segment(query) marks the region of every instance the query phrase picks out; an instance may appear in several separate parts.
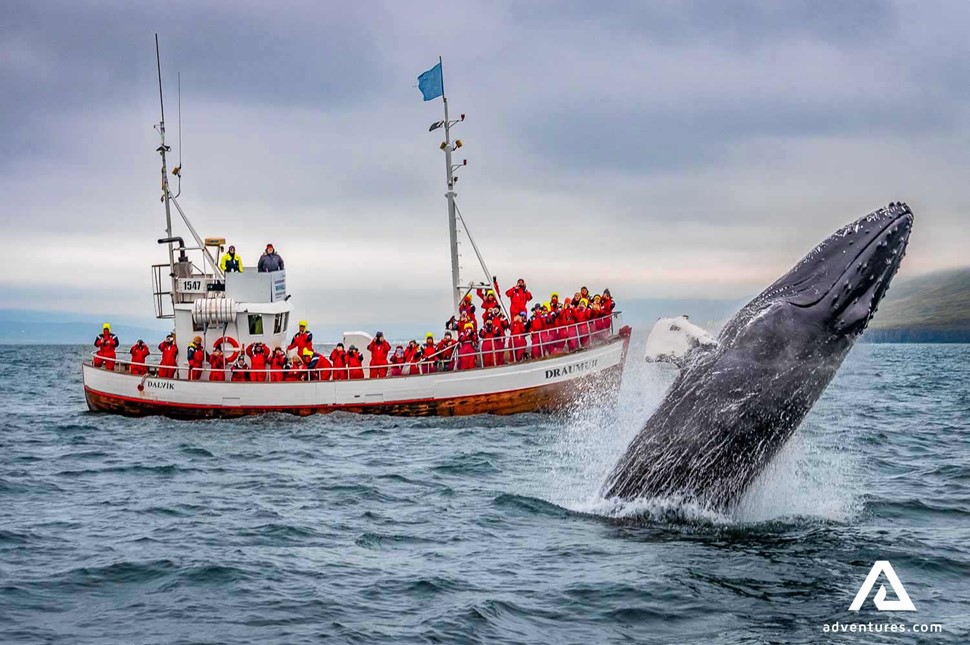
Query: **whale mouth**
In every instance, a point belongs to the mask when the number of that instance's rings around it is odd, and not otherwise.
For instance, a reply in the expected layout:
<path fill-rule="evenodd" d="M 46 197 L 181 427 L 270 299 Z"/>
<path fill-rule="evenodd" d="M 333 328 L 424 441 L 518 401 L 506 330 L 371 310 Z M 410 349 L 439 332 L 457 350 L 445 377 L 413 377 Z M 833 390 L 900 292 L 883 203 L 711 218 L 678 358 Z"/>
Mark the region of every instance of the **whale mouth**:
<path fill-rule="evenodd" d="M 859 251 L 823 299 L 830 305 L 835 329 L 844 333 L 861 333 L 869 323 L 897 271 L 904 256 L 913 223 L 913 214 L 907 208 L 887 220 L 880 230 Z"/>
<path fill-rule="evenodd" d="M 803 262 L 818 264 L 808 276 L 801 272 L 795 284 L 789 284 L 798 291 L 786 300 L 795 307 L 806 309 L 824 304 L 840 329 L 864 318 L 866 323 L 883 296 L 903 257 L 913 223 L 913 212 L 904 204 L 891 204 L 888 208 L 877 211 L 841 229 L 816 248 Z"/>

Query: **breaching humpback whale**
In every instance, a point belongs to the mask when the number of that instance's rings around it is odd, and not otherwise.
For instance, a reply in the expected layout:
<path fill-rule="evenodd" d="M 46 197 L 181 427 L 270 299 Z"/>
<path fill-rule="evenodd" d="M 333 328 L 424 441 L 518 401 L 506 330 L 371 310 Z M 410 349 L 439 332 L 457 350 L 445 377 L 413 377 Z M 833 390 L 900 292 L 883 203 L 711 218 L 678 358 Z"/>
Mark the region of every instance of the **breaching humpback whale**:
<path fill-rule="evenodd" d="M 898 268 L 905 251 L 913 221 L 912 212 L 904 203 L 893 203 L 833 233 L 787 273 L 741 309 L 726 325 L 716 340 L 702 338 L 678 363 L 682 369 L 656 410 L 609 475 L 602 492 L 606 498 L 673 497 L 720 511 L 730 508 L 795 431 L 837 371 L 854 342 L 867 326 Z"/>

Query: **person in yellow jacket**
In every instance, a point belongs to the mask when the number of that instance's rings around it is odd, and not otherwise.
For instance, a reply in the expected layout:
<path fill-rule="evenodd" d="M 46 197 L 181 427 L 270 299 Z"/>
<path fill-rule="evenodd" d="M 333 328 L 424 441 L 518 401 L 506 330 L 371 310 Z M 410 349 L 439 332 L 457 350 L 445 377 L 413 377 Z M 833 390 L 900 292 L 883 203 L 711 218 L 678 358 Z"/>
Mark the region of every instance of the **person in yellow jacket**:
<path fill-rule="evenodd" d="M 236 254 L 236 250 L 234 246 L 229 246 L 227 252 L 220 258 L 220 268 L 224 273 L 235 272 L 243 272 L 243 264 L 240 256 Z"/>

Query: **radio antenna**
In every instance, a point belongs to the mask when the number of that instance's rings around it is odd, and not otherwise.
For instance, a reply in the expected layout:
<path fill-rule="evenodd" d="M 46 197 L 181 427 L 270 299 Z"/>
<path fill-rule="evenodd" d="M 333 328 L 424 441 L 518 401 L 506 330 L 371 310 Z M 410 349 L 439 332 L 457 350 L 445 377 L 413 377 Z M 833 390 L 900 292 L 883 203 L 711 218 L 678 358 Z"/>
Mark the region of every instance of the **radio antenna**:
<path fill-rule="evenodd" d="M 175 197 L 179 197 L 181 192 L 181 180 L 182 158 L 181 113 L 181 91 L 180 72 L 177 72 L 177 101 L 178 123 L 178 138 L 179 160 L 178 166 L 171 171 L 178 179 L 178 188 Z"/>

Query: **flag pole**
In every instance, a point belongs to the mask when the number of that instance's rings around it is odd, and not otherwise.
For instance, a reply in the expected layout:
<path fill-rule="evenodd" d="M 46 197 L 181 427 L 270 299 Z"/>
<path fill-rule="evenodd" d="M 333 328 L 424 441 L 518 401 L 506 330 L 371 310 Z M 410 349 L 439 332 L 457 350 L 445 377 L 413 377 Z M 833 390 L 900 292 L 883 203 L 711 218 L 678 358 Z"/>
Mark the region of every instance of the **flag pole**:
<path fill-rule="evenodd" d="M 444 91 L 443 68 L 442 59 L 439 55 L 439 66 L 441 70 L 441 86 L 444 109 L 445 152 L 446 168 L 447 190 L 445 195 L 448 203 L 449 230 L 451 253 L 453 308 L 457 320 L 459 312 L 461 285 L 460 286 L 457 234 L 457 225 L 453 169 L 452 162 L 452 148 L 450 136 L 450 125 L 447 99 Z"/>

